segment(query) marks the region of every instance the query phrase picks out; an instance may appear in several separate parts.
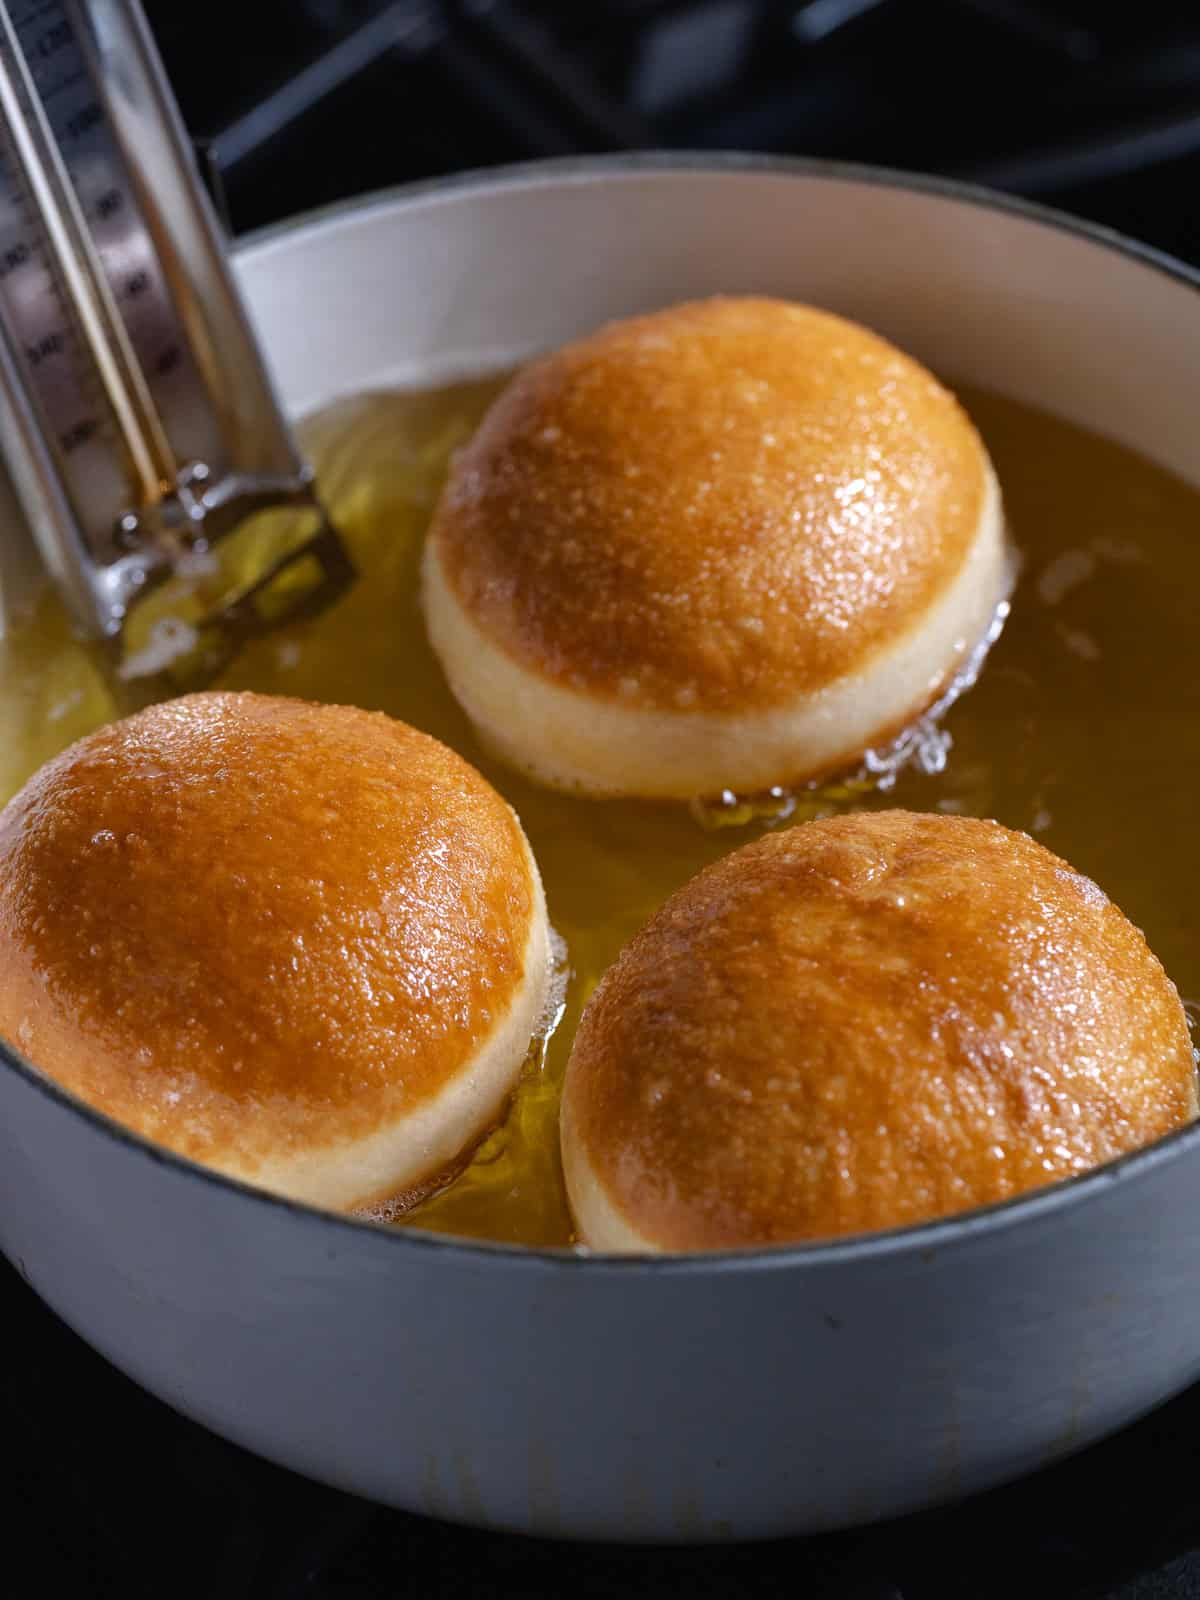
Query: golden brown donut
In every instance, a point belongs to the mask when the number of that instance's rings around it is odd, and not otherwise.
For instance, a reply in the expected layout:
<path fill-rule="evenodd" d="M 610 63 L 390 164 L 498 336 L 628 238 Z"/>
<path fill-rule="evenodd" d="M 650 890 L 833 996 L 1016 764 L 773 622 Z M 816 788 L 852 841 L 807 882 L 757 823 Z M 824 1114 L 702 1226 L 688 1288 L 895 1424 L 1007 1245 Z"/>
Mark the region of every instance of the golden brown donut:
<path fill-rule="evenodd" d="M 111 1117 L 182 1154 L 263 1187 L 322 1206 L 351 1207 L 389 1196 L 443 1169 L 495 1118 L 522 1064 L 544 1000 L 548 959 L 547 926 L 539 875 L 517 818 L 475 770 L 439 742 L 381 714 L 252 694 L 211 694 L 162 703 L 86 737 L 43 768 L 0 815 L 0 1032 L 45 1073 Z"/>
<path fill-rule="evenodd" d="M 1197 1115 L 1196 1074 L 1187 1023 L 1178 995 L 1140 933 L 1093 883 L 1027 837 L 989 821 L 891 811 L 813 822 L 764 837 L 705 870 L 670 899 L 611 967 L 585 1010 L 568 1067 L 562 1113 L 562 1152 L 571 1203 L 583 1242 L 603 1251 L 697 1251 L 816 1239 L 910 1224 L 1002 1200 L 1085 1170 L 1176 1129 Z"/>
<path fill-rule="evenodd" d="M 683 797 L 794 782 L 846 763 L 903 728 L 960 672 L 985 638 L 1010 585 L 1010 561 L 996 479 L 981 439 L 954 397 L 917 363 L 865 328 L 807 306 L 760 298 L 714 298 L 615 323 L 528 366 L 507 386 L 453 466 L 426 543 L 423 592 L 428 633 L 454 691 L 490 747 L 546 784 L 601 794 Z"/>

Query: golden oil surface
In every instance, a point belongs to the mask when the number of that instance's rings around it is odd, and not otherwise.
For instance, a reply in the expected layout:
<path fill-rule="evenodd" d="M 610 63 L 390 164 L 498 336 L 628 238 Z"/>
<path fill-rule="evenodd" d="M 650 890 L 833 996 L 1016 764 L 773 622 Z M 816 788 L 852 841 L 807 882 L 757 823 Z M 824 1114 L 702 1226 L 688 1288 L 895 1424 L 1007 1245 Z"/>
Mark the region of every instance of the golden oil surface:
<path fill-rule="evenodd" d="M 993 453 L 1023 565 L 1010 619 L 977 684 L 951 710 L 944 725 L 953 739 L 943 771 L 906 767 L 889 790 L 843 785 L 800 796 L 787 818 L 705 828 L 682 807 L 587 801 L 540 790 L 487 757 L 449 694 L 426 642 L 416 595 L 420 545 L 451 454 L 467 437 L 500 384 L 488 379 L 422 392 L 372 394 L 337 404 L 302 426 L 326 499 L 359 567 L 361 581 L 329 612 L 255 643 L 226 674 L 222 685 L 379 708 L 441 737 L 478 765 L 518 809 L 542 869 L 553 923 L 567 943 L 570 974 L 564 1014 L 550 1043 L 532 1057 L 508 1115 L 455 1180 L 397 1220 L 399 1224 L 533 1245 L 566 1243 L 572 1237 L 557 1154 L 557 1095 L 581 1007 L 622 945 L 667 895 L 705 864 L 769 827 L 854 806 L 899 805 L 991 816 L 1032 833 L 1095 879 L 1140 926 L 1185 996 L 1200 996 L 1200 855 L 1195 846 L 1195 793 L 1200 770 L 1200 686 L 1191 634 L 1200 566 L 1200 495 L 1136 456 L 1052 418 L 981 392 L 962 395 Z M 36 616 L 0 644 L 0 798 L 7 798 L 43 760 L 117 711 L 95 659 L 74 642 L 58 604 L 48 597 Z"/>

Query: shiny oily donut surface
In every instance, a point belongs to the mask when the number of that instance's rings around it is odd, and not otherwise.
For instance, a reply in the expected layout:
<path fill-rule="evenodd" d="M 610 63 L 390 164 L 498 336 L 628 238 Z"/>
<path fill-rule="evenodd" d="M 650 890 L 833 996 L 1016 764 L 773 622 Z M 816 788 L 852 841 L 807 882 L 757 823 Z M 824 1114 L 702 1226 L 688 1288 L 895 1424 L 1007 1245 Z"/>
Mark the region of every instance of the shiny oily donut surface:
<path fill-rule="evenodd" d="M 1092 882 L 1024 835 L 975 819 L 894 811 L 812 822 L 768 836 L 713 865 L 679 891 L 628 945 L 587 1006 L 569 1065 L 563 1105 L 563 1155 L 572 1205 L 584 1242 L 603 1250 L 689 1251 L 817 1239 L 910 1224 L 998 1201 L 1078 1173 L 1165 1134 L 1196 1116 L 1196 1073 L 1187 1023 L 1177 993 L 1138 931 Z"/>
<path fill-rule="evenodd" d="M 381 714 L 251 694 L 201 694 L 158 705 L 93 733 L 45 766 L 0 815 L 0 1031 L 44 1072 L 118 1120 L 185 1155 L 293 1197 L 335 1207 L 364 1203 L 436 1172 L 496 1115 L 523 1061 L 544 995 L 548 936 L 537 870 L 513 812 L 472 767 L 437 741 Z"/>
<path fill-rule="evenodd" d="M 1008 588 L 1009 566 L 997 485 L 982 440 L 953 395 L 916 362 L 867 329 L 812 307 L 759 298 L 713 298 L 618 322 L 532 363 L 510 382 L 454 464 L 430 531 L 423 597 L 430 637 L 458 697 L 491 745 L 517 765 L 549 783 L 597 792 L 684 796 L 728 786 L 742 791 L 811 776 L 894 734 L 944 688 L 985 635 Z"/>

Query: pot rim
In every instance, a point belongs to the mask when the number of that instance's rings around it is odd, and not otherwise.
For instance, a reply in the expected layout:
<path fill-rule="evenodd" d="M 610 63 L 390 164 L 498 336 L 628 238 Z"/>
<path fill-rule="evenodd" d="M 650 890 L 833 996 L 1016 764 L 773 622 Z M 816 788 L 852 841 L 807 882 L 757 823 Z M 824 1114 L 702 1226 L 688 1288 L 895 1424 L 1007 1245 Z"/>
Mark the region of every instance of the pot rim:
<path fill-rule="evenodd" d="M 0 1066 L 138 1157 L 266 1207 L 362 1242 L 367 1233 L 390 1241 L 380 1247 L 451 1265 L 501 1266 L 536 1272 L 585 1271 L 590 1274 L 667 1277 L 801 1269 L 831 1269 L 914 1253 L 924 1259 L 1007 1229 L 1042 1225 L 1118 1184 L 1126 1187 L 1148 1177 L 1163 1164 L 1186 1157 L 1200 1142 L 1200 1120 L 1097 1168 L 1012 1199 L 919 1224 L 841 1238 L 718 1252 L 632 1256 L 470 1239 L 393 1226 L 320 1209 L 258 1188 L 187 1158 L 118 1123 L 48 1077 L 0 1037 Z M 346 221 L 427 199 L 449 200 L 476 192 L 537 187 L 548 181 L 592 182 L 646 174 L 714 176 L 740 174 L 790 176 L 903 190 L 1022 218 L 1124 257 L 1200 292 L 1200 272 L 1157 248 L 1044 205 L 956 179 L 848 162 L 742 153 L 647 150 L 595 156 L 555 158 L 474 170 L 390 187 L 304 212 L 252 232 L 235 243 L 235 259 L 265 254 L 297 233 L 317 233 Z"/>

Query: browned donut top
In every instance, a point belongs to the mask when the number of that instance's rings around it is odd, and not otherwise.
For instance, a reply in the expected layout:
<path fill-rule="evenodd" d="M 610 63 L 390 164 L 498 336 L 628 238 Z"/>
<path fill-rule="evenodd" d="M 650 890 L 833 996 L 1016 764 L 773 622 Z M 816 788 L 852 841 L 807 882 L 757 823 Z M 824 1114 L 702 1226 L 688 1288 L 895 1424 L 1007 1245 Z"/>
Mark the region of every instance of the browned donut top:
<path fill-rule="evenodd" d="M 431 531 L 449 584 L 485 635 L 519 663 L 565 686 L 658 708 L 733 711 L 787 703 L 853 671 L 911 627 L 959 570 L 978 530 L 989 470 L 981 440 L 953 396 L 923 368 L 872 332 L 822 311 L 768 299 L 718 298 L 616 323 L 529 366 L 508 385 L 453 468 Z"/>
<path fill-rule="evenodd" d="M 1004 1198 L 1088 1168 L 1177 1128 L 1196 1112 L 1195 1068 L 1186 1020 L 1177 993 L 1138 931 L 1096 886 L 1032 840 L 990 822 L 885 811 L 811 823 L 766 837 L 708 868 L 673 897 L 623 952 L 584 1012 L 568 1074 L 567 1110 L 580 1145 L 612 1203 L 634 1229 L 665 1249 L 696 1249 L 804 1239 L 907 1224 Z"/>
<path fill-rule="evenodd" d="M 248 1160 L 367 1134 L 424 1100 L 458 1072 L 515 996 L 534 914 L 536 890 L 519 826 L 509 808 L 474 769 L 440 743 L 381 714 L 249 694 L 203 694 L 159 705 L 87 737 L 42 769 L 0 815 L 0 1030 L 44 1071 L 118 1119 L 199 1159 L 234 1149 Z"/>

